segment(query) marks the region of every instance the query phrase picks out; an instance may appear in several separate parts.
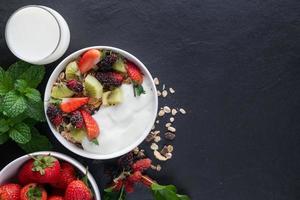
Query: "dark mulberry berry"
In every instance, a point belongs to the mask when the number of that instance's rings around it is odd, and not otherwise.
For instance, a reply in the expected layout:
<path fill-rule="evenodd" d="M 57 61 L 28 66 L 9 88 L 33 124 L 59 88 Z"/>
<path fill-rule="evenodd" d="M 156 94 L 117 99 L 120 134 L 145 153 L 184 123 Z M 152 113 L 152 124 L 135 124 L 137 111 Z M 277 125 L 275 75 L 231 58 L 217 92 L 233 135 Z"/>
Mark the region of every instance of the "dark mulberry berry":
<path fill-rule="evenodd" d="M 142 159 L 137 161 L 132 165 L 132 169 L 135 171 L 143 171 L 149 168 L 150 167 L 152 162 L 149 158 L 144 158 L 146 159 Z"/>
<path fill-rule="evenodd" d="M 104 72 L 111 71 L 112 69 L 112 65 L 116 62 L 117 58 L 117 55 L 115 54 L 111 54 L 107 55 L 98 63 L 99 71 Z"/>
<path fill-rule="evenodd" d="M 122 84 L 123 80 L 123 76 L 120 74 L 116 72 L 97 72 L 95 76 L 101 83 L 104 87 L 118 87 Z"/>
<path fill-rule="evenodd" d="M 79 93 L 83 91 L 83 87 L 81 83 L 79 81 L 75 80 L 69 80 L 67 83 L 67 87 L 73 91 Z"/>
<path fill-rule="evenodd" d="M 50 120 L 55 126 L 59 126 L 63 121 L 62 113 L 60 109 L 54 105 L 53 104 L 49 104 L 48 108 L 47 109 L 47 115 Z"/>
<path fill-rule="evenodd" d="M 76 127 L 77 128 L 82 128 L 84 124 L 84 122 L 81 114 L 80 111 L 75 111 L 71 113 L 70 121 L 72 125 Z"/>
<path fill-rule="evenodd" d="M 131 182 L 135 183 L 140 181 L 142 176 L 141 172 L 139 171 L 135 171 L 134 173 L 130 175 L 127 179 Z"/>

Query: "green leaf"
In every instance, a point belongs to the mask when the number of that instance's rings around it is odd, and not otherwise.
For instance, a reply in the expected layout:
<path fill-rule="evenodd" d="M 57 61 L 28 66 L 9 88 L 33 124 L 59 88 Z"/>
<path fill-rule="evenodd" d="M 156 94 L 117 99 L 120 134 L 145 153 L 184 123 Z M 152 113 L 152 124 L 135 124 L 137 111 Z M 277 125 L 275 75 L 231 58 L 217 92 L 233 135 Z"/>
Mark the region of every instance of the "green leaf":
<path fill-rule="evenodd" d="M 32 65 L 18 78 L 23 79 L 28 83 L 28 86 L 32 88 L 36 88 L 40 83 L 42 81 L 45 74 L 45 68 L 44 66 Z"/>
<path fill-rule="evenodd" d="M 0 137 L 0 144 L 3 144 L 9 139 L 8 134 L 1 134 Z"/>
<path fill-rule="evenodd" d="M 11 76 L 13 81 L 16 81 L 27 69 L 28 71 L 28 69 L 31 65 L 31 64 L 24 61 L 19 61 L 15 63 L 10 66 L 7 71 L 9 72 L 10 76 Z"/>
<path fill-rule="evenodd" d="M 121 190 L 118 192 L 114 192 L 112 189 L 110 192 L 106 192 L 110 190 L 106 190 L 104 194 L 104 198 L 102 199 L 107 200 L 125 200 L 126 196 L 126 194 L 124 186 L 122 186 Z"/>
<path fill-rule="evenodd" d="M 11 117 L 15 117 L 20 114 L 24 112 L 27 106 L 26 107 L 26 102 L 24 98 L 20 95 L 19 95 L 14 91 L 9 91 L 5 96 L 3 100 L 2 107 L 3 105 L 3 113 L 8 116 Z"/>
<path fill-rule="evenodd" d="M 24 144 L 18 144 L 25 152 L 30 153 L 38 151 L 52 150 L 52 146 L 50 142 L 46 136 L 40 134 L 38 130 L 34 127 L 32 127 L 31 130 L 31 134 L 32 136 L 30 141 Z"/>
<path fill-rule="evenodd" d="M 45 116 L 44 111 L 43 102 L 39 101 L 40 102 L 27 101 L 27 107 L 25 111 L 26 115 L 29 117 L 38 121 L 45 121 Z"/>
<path fill-rule="evenodd" d="M 24 123 L 21 123 L 17 124 L 12 128 L 9 130 L 9 134 L 10 138 L 14 140 L 15 142 L 23 144 L 27 143 L 31 139 L 31 135 L 30 128 Z"/>
<path fill-rule="evenodd" d="M 0 96 L 2 96 L 6 94 L 8 92 L 13 89 L 13 82 L 11 77 L 9 73 L 4 70 L 0 66 Z"/>
<path fill-rule="evenodd" d="M 24 91 L 26 92 L 25 95 L 27 97 L 34 102 L 40 102 L 42 101 L 40 92 L 37 90 L 32 88 L 28 88 Z"/>
<path fill-rule="evenodd" d="M 140 96 L 141 94 L 145 94 L 146 93 L 142 85 L 138 85 L 134 84 L 133 86 L 134 90 L 134 96 L 137 97 L 135 96 Z"/>
<path fill-rule="evenodd" d="M 20 80 L 16 80 L 15 85 L 15 87 L 19 92 L 24 93 L 25 93 L 25 92 L 27 88 L 27 82 L 25 80 L 19 79 Z"/>
<path fill-rule="evenodd" d="M 154 183 L 151 186 L 152 192 L 155 199 L 156 200 L 190 200 L 190 198 L 188 196 L 184 195 L 175 194 L 177 193 L 177 190 L 175 186 L 173 185 L 169 185 L 165 186 Z"/>
<path fill-rule="evenodd" d="M 0 119 L 0 135 L 1 135 L 9 130 L 10 127 L 9 126 L 6 120 L 4 119 Z"/>

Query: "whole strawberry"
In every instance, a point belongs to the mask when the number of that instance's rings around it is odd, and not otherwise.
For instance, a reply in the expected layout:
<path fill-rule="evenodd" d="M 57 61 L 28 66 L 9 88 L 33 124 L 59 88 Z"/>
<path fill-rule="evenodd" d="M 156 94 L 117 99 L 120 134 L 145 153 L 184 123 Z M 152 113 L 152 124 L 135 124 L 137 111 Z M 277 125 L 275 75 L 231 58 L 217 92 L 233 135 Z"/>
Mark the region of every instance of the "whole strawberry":
<path fill-rule="evenodd" d="M 90 190 L 85 184 L 83 181 L 79 180 L 74 180 L 76 181 L 72 181 L 68 186 L 65 192 L 64 200 L 91 200 L 93 199 L 92 194 Z"/>
<path fill-rule="evenodd" d="M 45 189 L 41 186 L 35 183 L 30 183 L 22 188 L 20 192 L 20 200 L 47 200 L 47 194 Z"/>
<path fill-rule="evenodd" d="M 37 156 L 32 159 L 31 159 L 24 164 L 19 172 L 18 176 L 19 182 L 23 185 L 31 182 L 40 183 L 46 183 L 53 184 L 57 182 L 57 178 L 59 177 L 60 173 L 60 164 L 58 160 L 52 156 L 48 155 L 47 156 L 41 155 L 43 156 Z"/>
<path fill-rule="evenodd" d="M 9 183 L 8 184 L 2 185 L 0 188 L 0 200 L 19 200 L 20 193 L 21 189 L 21 186 L 17 184 Z"/>
<path fill-rule="evenodd" d="M 75 168 L 70 164 L 66 162 L 62 162 L 61 164 L 60 177 L 59 175 L 58 179 L 57 183 L 56 183 L 52 185 L 53 187 L 65 190 L 70 183 L 75 180 L 76 180 L 76 175 Z"/>

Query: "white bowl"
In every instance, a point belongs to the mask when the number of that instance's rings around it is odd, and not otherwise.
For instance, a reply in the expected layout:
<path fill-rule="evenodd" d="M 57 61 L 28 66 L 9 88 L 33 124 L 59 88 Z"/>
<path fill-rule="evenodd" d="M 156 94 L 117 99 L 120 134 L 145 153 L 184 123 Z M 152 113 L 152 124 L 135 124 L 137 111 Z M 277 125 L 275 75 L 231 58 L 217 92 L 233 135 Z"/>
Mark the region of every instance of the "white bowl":
<path fill-rule="evenodd" d="M 137 138 L 131 141 L 130 139 L 127 140 L 123 138 L 120 139 L 116 138 L 117 141 L 121 143 L 127 143 L 124 148 L 118 150 L 110 153 L 101 154 L 99 153 L 93 153 L 85 150 L 75 145 L 68 141 L 55 129 L 46 115 L 47 121 L 49 125 L 51 130 L 60 143 L 68 149 L 73 152 L 81 156 L 92 159 L 96 159 L 101 160 L 114 158 L 125 154 L 129 152 L 140 144 L 146 138 L 152 127 L 155 121 L 157 113 L 158 101 L 156 88 L 151 75 L 143 63 L 131 54 L 123 50 L 114 47 L 104 46 L 91 46 L 93 47 L 88 47 L 77 51 L 68 56 L 61 62 L 58 65 L 54 70 L 49 79 L 46 88 L 44 96 L 44 105 L 45 115 L 47 108 L 48 104 L 51 94 L 51 89 L 53 85 L 61 71 L 63 71 L 68 63 L 76 59 L 80 55 L 84 52 L 90 49 L 102 49 L 111 50 L 114 52 L 118 53 L 138 66 L 141 70 L 145 77 L 150 80 L 151 90 L 153 94 L 154 108 L 151 114 L 151 119 L 148 120 L 148 124 L 144 131 L 140 133 Z M 101 139 L 101 124 L 100 126 L 100 141 Z M 130 134 L 127 135 L 130 137 Z"/>
<path fill-rule="evenodd" d="M 11 162 L 3 168 L 0 172 L 0 185 L 10 182 L 17 174 L 20 168 L 24 163 L 30 159 L 29 155 L 25 155 L 23 156 L 18 158 Z M 33 156 L 42 155 L 48 155 L 50 154 L 55 157 L 59 159 L 67 162 L 71 164 L 79 171 L 84 174 L 86 173 L 86 169 L 84 166 L 74 159 L 66 155 L 57 152 L 47 151 L 43 151 L 41 152 L 37 152 L 29 154 Z M 93 177 L 90 173 L 87 174 L 89 182 L 94 193 L 95 197 L 96 200 L 101 200 L 99 189 Z"/>

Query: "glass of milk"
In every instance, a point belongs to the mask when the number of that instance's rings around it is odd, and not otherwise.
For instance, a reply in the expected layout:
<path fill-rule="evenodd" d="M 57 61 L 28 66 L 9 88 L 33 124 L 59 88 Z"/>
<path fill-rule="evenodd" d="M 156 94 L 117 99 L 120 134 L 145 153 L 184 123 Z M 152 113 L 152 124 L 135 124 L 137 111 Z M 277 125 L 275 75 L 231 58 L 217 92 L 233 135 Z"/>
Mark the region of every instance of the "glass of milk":
<path fill-rule="evenodd" d="M 68 48 L 70 40 L 70 33 L 68 25 L 62 16 L 54 10 L 48 7 L 37 5 L 29 5 L 16 10 L 10 17 L 6 25 L 5 33 L 5 37 L 8 47 L 14 55 L 20 59 L 33 64 L 47 64 L 53 62 L 62 56 Z"/>

